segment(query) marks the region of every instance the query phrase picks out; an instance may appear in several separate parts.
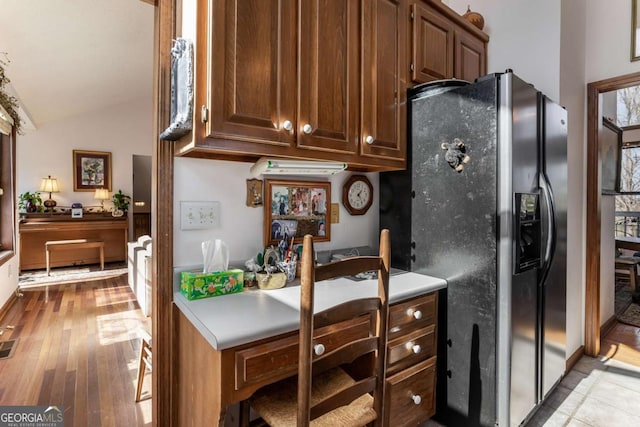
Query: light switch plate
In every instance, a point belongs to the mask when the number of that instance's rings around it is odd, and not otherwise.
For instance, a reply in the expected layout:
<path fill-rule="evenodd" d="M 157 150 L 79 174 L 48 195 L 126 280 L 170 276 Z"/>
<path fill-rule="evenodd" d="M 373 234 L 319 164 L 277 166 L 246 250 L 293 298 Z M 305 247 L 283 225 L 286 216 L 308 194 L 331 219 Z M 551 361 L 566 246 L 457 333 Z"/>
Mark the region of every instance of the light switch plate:
<path fill-rule="evenodd" d="M 181 201 L 180 204 L 181 226 L 181 230 L 186 230 L 205 229 L 216 228 L 220 226 L 220 202 L 212 201 Z"/>
<path fill-rule="evenodd" d="M 339 204 L 337 203 L 332 203 L 331 206 L 331 224 L 334 224 L 339 223 Z"/>

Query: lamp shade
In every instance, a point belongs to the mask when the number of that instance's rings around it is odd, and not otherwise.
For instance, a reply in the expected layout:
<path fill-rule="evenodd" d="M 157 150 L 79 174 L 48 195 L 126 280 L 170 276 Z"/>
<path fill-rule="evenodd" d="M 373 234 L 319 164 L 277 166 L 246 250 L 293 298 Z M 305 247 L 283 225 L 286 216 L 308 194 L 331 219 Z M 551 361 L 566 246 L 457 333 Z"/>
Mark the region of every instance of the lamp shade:
<path fill-rule="evenodd" d="M 39 191 L 52 193 L 55 192 L 59 192 L 59 188 L 58 186 L 57 179 L 55 178 L 51 178 L 51 176 L 46 177 L 48 178 L 42 178 Z"/>
<path fill-rule="evenodd" d="M 108 189 L 96 189 L 94 197 L 94 199 L 103 200 L 107 200 L 110 198 L 109 191 Z"/>

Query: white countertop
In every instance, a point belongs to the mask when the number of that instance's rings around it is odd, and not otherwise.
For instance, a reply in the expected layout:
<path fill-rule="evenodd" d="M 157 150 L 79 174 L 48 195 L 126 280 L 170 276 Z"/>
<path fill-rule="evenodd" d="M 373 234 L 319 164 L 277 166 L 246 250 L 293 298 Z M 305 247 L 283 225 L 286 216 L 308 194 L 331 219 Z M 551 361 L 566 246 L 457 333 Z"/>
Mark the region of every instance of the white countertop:
<path fill-rule="evenodd" d="M 246 289 L 239 293 L 191 301 L 187 300 L 180 292 L 174 293 L 174 303 L 210 344 L 217 350 L 222 350 L 295 330 L 299 327 L 299 286 L 289 286 L 273 290 Z M 375 295 L 377 291 L 377 280 L 368 280 L 356 281 L 346 278 L 341 278 L 316 283 L 315 304 L 315 311 L 319 312 L 331 306 L 353 299 Z M 389 292 L 390 304 L 447 287 L 446 280 L 410 272 L 403 272 L 390 276 L 390 287 Z"/>

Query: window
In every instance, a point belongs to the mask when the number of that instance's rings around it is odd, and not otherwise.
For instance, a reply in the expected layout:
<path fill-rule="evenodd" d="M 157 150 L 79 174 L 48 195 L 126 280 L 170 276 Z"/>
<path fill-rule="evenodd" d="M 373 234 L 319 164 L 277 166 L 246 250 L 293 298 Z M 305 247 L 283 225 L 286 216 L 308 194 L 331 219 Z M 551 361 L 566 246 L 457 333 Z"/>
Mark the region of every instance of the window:
<path fill-rule="evenodd" d="M 619 193 L 615 198 L 615 237 L 640 237 L 640 143 L 637 139 L 640 126 L 640 86 L 634 86 L 616 91 L 616 123 L 621 129 L 623 133 L 619 177 Z"/>

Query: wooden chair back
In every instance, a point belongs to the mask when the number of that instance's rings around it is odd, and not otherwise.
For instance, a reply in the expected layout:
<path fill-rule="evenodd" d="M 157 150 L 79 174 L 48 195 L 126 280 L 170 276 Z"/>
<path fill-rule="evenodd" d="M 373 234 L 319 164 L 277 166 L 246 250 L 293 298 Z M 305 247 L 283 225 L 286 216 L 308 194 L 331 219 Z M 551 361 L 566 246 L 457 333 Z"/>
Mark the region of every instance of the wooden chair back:
<path fill-rule="evenodd" d="M 312 235 L 304 236 L 301 266 L 301 297 L 298 396 L 298 426 L 308 426 L 310 421 L 341 406 L 346 405 L 366 393 L 370 393 L 374 399 L 373 407 L 377 417 L 377 425 L 382 421 L 383 394 L 385 377 L 390 257 L 390 239 L 388 230 L 381 230 L 379 256 L 360 256 L 348 258 L 323 265 L 315 266 Z M 350 276 L 373 270 L 377 271 L 378 283 L 377 295 L 366 298 L 354 300 L 335 306 L 314 315 L 314 289 L 316 282 L 343 276 Z M 368 367 L 367 376 L 345 389 L 330 395 L 311 406 L 311 390 L 314 375 L 327 371 L 332 368 L 348 363 L 369 354 L 373 361 Z M 325 354 L 323 347 L 317 341 L 316 329 L 322 328 L 367 315 L 371 319 L 369 336 L 349 342 Z M 354 282 L 354 286 L 358 286 L 358 282 Z"/>

